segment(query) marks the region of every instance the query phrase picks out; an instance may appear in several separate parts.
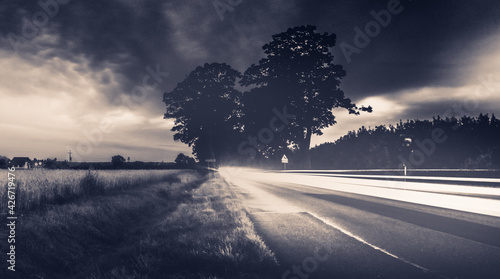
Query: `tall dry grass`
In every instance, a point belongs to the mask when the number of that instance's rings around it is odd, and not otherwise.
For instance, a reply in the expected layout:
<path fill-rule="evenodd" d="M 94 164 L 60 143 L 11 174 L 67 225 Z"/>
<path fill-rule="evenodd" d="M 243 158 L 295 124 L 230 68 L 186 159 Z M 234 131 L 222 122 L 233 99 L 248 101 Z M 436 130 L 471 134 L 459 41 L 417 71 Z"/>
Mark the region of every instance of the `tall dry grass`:
<path fill-rule="evenodd" d="M 143 183 L 139 186 L 117 191 L 111 190 L 104 194 L 47 207 L 42 210 L 34 210 L 18 218 L 16 225 L 16 272 L 14 273 L 5 268 L 0 269 L 0 278 L 48 278 L 55 279 L 84 278 L 96 270 L 107 270 L 107 266 L 112 265 L 124 264 L 130 256 L 136 254 L 139 239 L 156 220 L 174 210 L 180 202 L 190 198 L 190 192 L 206 179 L 204 174 L 189 170 L 170 172 L 176 178 L 158 183 Z M 10 244 L 6 241 L 0 241 L 0 251 L 7 251 Z M 9 232 L 5 230 L 0 230 L 0 238 L 6 239 Z M 106 173 L 108 179 L 123 172 Z M 101 179 L 105 181 L 104 174 L 100 174 Z M 127 175 L 116 177 L 121 178 Z"/>
<path fill-rule="evenodd" d="M 89 196 L 101 195 L 114 190 L 125 189 L 158 182 L 182 179 L 188 179 L 187 176 L 175 176 L 180 170 L 101 170 L 97 171 L 93 170 L 55 170 L 36 169 L 32 170 L 17 170 L 14 172 L 16 180 L 16 212 L 21 213 L 29 211 L 38 208 L 43 205 L 58 204 L 69 202 L 82 197 Z M 8 175 L 8 170 L 0 170 L 0 213 L 7 213 Z"/>
<path fill-rule="evenodd" d="M 138 279 L 155 278 L 245 278 L 265 279 L 273 278 L 278 264 L 274 254 L 257 233 L 252 222 L 241 204 L 240 200 L 235 196 L 229 185 L 219 178 L 209 180 L 190 192 L 190 198 L 184 199 L 173 212 L 162 217 L 153 227 L 149 228 L 147 235 L 140 240 L 139 251 L 134 254 L 135 259 L 126 265 L 118 266 L 106 273 L 95 274 L 89 279 L 102 278 L 108 279 L 123 278 L 134 278 Z"/>
<path fill-rule="evenodd" d="M 23 216 L 17 227 L 16 250 L 18 271 L 14 274 L 5 269 L 0 269 L 0 278 L 68 278 L 109 279 L 128 278 L 139 279 L 162 278 L 242 278 L 271 279 L 277 266 L 274 255 L 258 235 L 240 202 L 226 183 L 219 179 L 208 179 L 205 173 L 193 171 L 182 171 L 174 174 L 178 179 L 172 182 L 145 184 L 120 191 L 111 191 L 102 195 L 50 207 L 45 210 L 36 210 Z M 0 243 L 0 251 L 7 251 L 7 241 Z M 0 238 L 6 238 L 6 232 L 0 231 Z M 101 181 L 105 181 L 104 174 L 99 173 Z M 117 172 L 107 177 L 111 179 Z"/>

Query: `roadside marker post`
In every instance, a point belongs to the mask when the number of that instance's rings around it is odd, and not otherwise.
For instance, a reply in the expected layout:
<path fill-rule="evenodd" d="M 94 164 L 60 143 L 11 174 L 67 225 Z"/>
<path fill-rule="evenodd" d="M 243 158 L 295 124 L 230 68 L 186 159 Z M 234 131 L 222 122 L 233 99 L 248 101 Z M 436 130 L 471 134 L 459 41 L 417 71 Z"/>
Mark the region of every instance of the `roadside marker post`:
<path fill-rule="evenodd" d="M 286 170 L 286 164 L 288 164 L 288 158 L 285 156 L 287 155 L 283 155 L 282 159 L 281 157 L 281 162 L 282 162 L 284 166 L 284 170 Z"/>
<path fill-rule="evenodd" d="M 404 182 L 406 183 L 407 170 L 407 166 L 403 163 L 404 173 Z"/>
<path fill-rule="evenodd" d="M 215 165 L 216 159 L 205 159 L 205 161 L 207 164 L 207 169 L 209 170 L 209 174 L 213 174 L 208 176 L 216 177 L 215 176 L 213 171 L 210 167 L 210 163 L 213 163 L 213 167 L 215 168 Z"/>

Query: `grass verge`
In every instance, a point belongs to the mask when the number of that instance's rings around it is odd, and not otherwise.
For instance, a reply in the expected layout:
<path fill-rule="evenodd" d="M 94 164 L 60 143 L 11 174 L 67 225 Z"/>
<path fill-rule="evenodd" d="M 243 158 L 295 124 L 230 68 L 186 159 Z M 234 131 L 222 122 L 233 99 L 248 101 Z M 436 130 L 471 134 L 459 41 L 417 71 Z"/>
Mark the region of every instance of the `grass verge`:
<path fill-rule="evenodd" d="M 110 271 L 105 273 L 94 274 L 92 278 L 273 278 L 272 275 L 277 266 L 276 258 L 255 231 L 253 224 L 226 183 L 219 179 L 210 179 L 193 191 L 191 197 L 180 204 L 175 211 L 160 218 L 156 224 L 149 228 L 145 236 L 140 240 L 138 249 L 135 253 L 134 261 L 130 265 L 117 266 Z"/>
<path fill-rule="evenodd" d="M 8 272 L 5 265 L 0 272 L 0 278 L 198 278 L 271 278 L 270 274 L 277 264 L 273 254 L 256 234 L 252 223 L 231 192 L 228 185 L 217 179 L 208 180 L 195 172 L 183 173 L 179 180 L 153 184 L 80 200 L 67 204 L 57 205 L 22 217 L 19 221 L 16 243 L 17 254 L 16 273 Z M 0 244 L 1 251 L 7 251 L 6 241 Z"/>

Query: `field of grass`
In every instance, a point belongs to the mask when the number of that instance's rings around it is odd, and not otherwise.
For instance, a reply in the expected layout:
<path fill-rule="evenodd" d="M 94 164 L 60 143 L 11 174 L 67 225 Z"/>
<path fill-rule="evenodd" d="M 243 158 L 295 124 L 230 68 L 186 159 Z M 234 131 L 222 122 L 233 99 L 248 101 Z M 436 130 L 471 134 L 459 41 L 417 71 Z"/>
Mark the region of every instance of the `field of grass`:
<path fill-rule="evenodd" d="M 114 191 L 162 181 L 168 181 L 182 178 L 175 175 L 180 171 L 178 170 L 101 170 L 97 171 L 75 170 L 53 170 L 37 169 L 33 170 L 18 170 L 14 171 L 16 188 L 16 212 L 28 212 L 43 205 L 60 204 L 70 202 L 82 197 L 100 195 Z M 0 192 L 0 213 L 5 214 L 7 209 L 6 201 L 7 201 L 8 170 L 0 170 L 0 185 L 2 185 Z"/>
<path fill-rule="evenodd" d="M 68 202 L 35 208 L 18 219 L 16 242 L 17 252 L 16 273 L 8 271 L 4 260 L 0 274 L 0 278 L 135 278 L 270 278 L 277 265 L 275 257 L 256 233 L 252 223 L 226 183 L 218 179 L 207 179 L 206 175 L 193 171 L 182 171 L 169 172 L 165 182 L 144 182 L 139 185 L 120 186 L 116 181 L 121 180 L 117 173 L 96 173 L 107 191 L 103 194 L 90 195 L 82 194 L 77 198 Z M 7 249 L 7 241 L 1 241 L 0 251 L 4 256 Z M 7 239 L 3 229 L 0 233 L 0 239 Z M 70 180 L 58 181 L 64 184 Z M 80 186 L 74 186 L 76 193 Z M 74 179 L 77 184 L 82 180 Z"/>

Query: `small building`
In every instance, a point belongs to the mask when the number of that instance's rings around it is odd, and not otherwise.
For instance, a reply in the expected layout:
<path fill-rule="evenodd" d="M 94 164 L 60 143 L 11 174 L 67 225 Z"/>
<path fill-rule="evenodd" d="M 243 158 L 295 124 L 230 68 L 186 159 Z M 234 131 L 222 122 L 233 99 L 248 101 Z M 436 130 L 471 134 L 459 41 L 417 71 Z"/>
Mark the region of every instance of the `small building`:
<path fill-rule="evenodd" d="M 32 166 L 32 160 L 27 157 L 14 157 L 14 158 L 10 160 L 8 165 L 12 167 L 12 166 L 19 169 L 30 169 Z"/>

